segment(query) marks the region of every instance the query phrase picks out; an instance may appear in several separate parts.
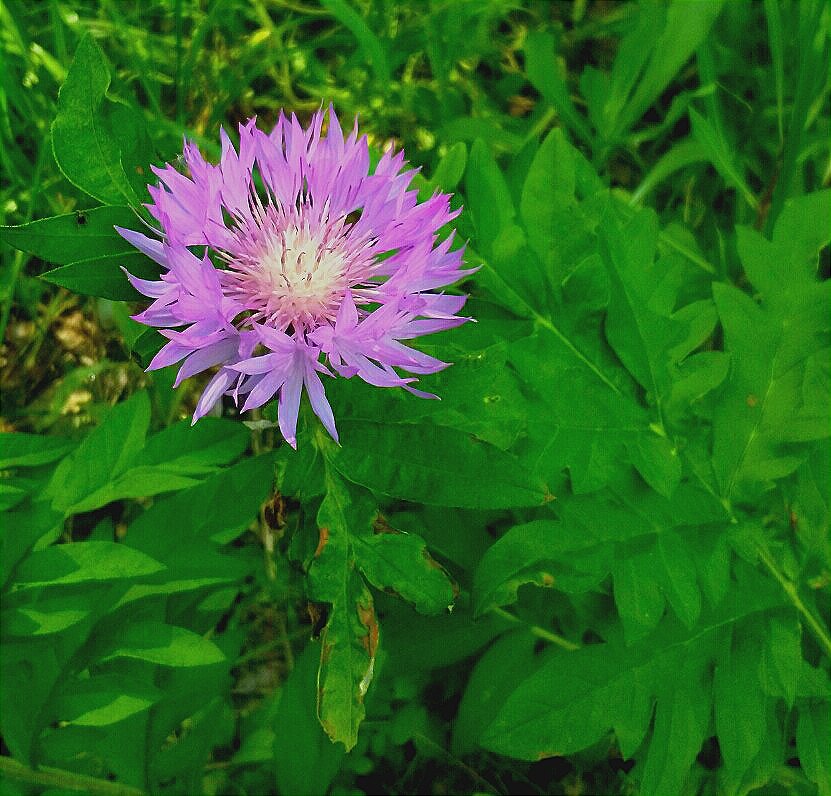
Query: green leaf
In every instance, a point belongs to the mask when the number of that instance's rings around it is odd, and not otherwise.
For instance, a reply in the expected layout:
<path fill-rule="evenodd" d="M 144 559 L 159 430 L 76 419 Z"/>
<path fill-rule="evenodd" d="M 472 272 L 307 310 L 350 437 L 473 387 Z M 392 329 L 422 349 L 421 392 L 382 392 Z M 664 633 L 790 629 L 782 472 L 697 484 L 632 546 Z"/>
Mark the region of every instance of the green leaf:
<path fill-rule="evenodd" d="M 700 616 L 701 608 L 701 594 L 697 584 L 695 564 L 689 548 L 683 537 L 674 531 L 669 530 L 658 535 L 656 546 L 656 555 L 659 565 L 656 569 L 663 591 L 674 612 L 687 628 L 692 629 Z"/>
<path fill-rule="evenodd" d="M 608 270 L 612 288 L 605 328 L 607 338 L 622 362 L 647 392 L 647 400 L 655 406 L 659 426 L 663 429 L 667 411 L 672 415 L 678 400 L 673 394 L 676 381 L 689 377 L 682 369 L 683 362 L 711 333 L 717 320 L 710 301 L 698 301 L 678 309 L 679 290 L 688 277 L 687 270 L 671 257 L 654 260 L 658 237 L 657 216 L 650 210 L 639 211 L 621 230 L 610 218 L 601 227 L 601 251 Z M 675 484 L 680 476 L 680 463 L 676 469 Z M 686 394 L 691 391 L 687 383 Z"/>
<path fill-rule="evenodd" d="M 323 731 L 315 714 L 315 696 L 320 655 L 319 644 L 311 643 L 306 646 L 287 679 L 282 685 L 274 718 L 273 762 L 279 793 L 314 796 L 327 792 L 342 762 L 344 754 L 343 746 L 332 743 Z"/>
<path fill-rule="evenodd" d="M 0 436 L 0 469 L 7 469 L 13 467 L 36 467 L 53 462 L 61 458 L 73 448 L 75 443 L 70 440 L 57 437 L 23 433 L 19 432 L 2 432 Z"/>
<path fill-rule="evenodd" d="M 365 715 L 364 698 L 373 677 L 379 633 L 372 597 L 359 574 L 355 571 L 349 531 L 352 517 L 351 499 L 345 485 L 327 467 L 326 480 L 326 493 L 317 515 L 320 541 L 309 575 L 309 591 L 313 598 L 330 604 L 329 617 L 323 634 L 318 685 L 318 716 L 322 726 L 332 740 L 343 743 L 348 751 L 356 745 L 359 727 Z"/>
<path fill-rule="evenodd" d="M 159 279 L 159 266 L 143 254 L 133 251 L 80 260 L 45 272 L 39 276 L 46 281 L 80 294 L 95 296 L 117 301 L 136 301 L 142 297 L 132 286 L 121 269 L 124 268 L 134 275 L 142 279 L 155 280 Z"/>
<path fill-rule="evenodd" d="M 318 683 L 318 717 L 325 731 L 333 741 L 342 742 L 348 752 L 357 742 L 359 727 L 365 715 L 364 698 L 373 677 L 378 640 L 378 625 L 371 594 L 358 574 L 350 569 L 340 598 L 332 605 L 327 623 L 321 638 L 322 645 Z"/>
<path fill-rule="evenodd" d="M 766 715 L 765 696 L 752 674 L 756 670 L 761 651 L 759 642 L 755 635 L 734 632 L 732 644 L 725 652 L 716 668 L 714 677 L 715 725 L 727 779 L 738 785 L 761 748 L 766 729 Z"/>
<path fill-rule="evenodd" d="M 546 657 L 535 653 L 535 649 L 538 639 L 526 630 L 522 629 L 502 636 L 479 658 L 465 688 L 457 716 L 453 724 L 453 753 L 459 755 L 472 753 L 480 741 L 482 733 L 510 695 L 516 682 L 524 679 L 541 666 Z"/>
<path fill-rule="evenodd" d="M 828 343 L 827 289 L 823 286 L 806 287 L 802 300 L 789 309 L 761 307 L 748 296 L 733 287 L 716 283 L 714 295 L 725 333 L 726 346 L 731 355 L 731 371 L 714 414 L 713 462 L 723 497 L 747 500 L 770 488 L 773 482 L 795 471 L 802 460 L 786 444 L 828 437 L 827 411 L 828 373 L 818 368 L 820 360 L 828 354 L 823 349 Z M 812 383 L 805 378 L 812 371 L 823 386 L 814 394 L 805 390 Z"/>
<path fill-rule="evenodd" d="M 67 514 L 104 504 L 94 502 L 94 496 L 97 491 L 109 485 L 113 479 L 125 472 L 133 458 L 143 446 L 150 420 L 150 404 L 146 392 L 138 392 L 126 401 L 113 407 L 102 423 L 85 438 L 75 451 L 63 460 L 56 470 L 44 493 L 52 499 L 54 508 Z"/>
<path fill-rule="evenodd" d="M 140 712 L 146 711 L 164 695 L 159 689 L 145 681 L 114 674 L 94 676 L 88 679 L 76 679 L 64 685 L 64 692 L 58 700 L 55 711 L 60 720 L 78 726 L 99 727 L 114 724 Z"/>
<path fill-rule="evenodd" d="M 35 603 L 4 612 L 2 624 L 3 633 L 16 636 L 41 636 L 61 632 L 87 618 L 92 612 L 91 601 L 84 597 L 74 598 L 65 596 L 55 599 L 37 600 Z"/>
<path fill-rule="evenodd" d="M 473 144 L 468 161 L 465 179 L 466 195 L 470 215 L 477 233 L 476 238 L 479 246 L 485 253 L 489 253 L 492 245 L 502 230 L 511 223 L 515 215 L 515 211 L 508 186 L 489 148 L 480 138 Z"/>
<path fill-rule="evenodd" d="M 769 621 L 768 629 L 759 664 L 760 677 L 766 693 L 784 698 L 789 708 L 793 706 L 796 697 L 800 672 L 803 665 L 801 627 L 794 614 L 786 617 L 772 616 Z"/>
<path fill-rule="evenodd" d="M 371 536 L 358 536 L 353 534 L 351 538 L 357 564 L 369 582 L 378 589 L 392 590 L 406 600 L 413 603 L 419 612 L 425 614 L 437 614 L 450 611 L 455 598 L 454 587 L 445 570 L 430 557 L 423 539 L 414 534 L 404 533 L 382 533 Z"/>
<path fill-rule="evenodd" d="M 137 215 L 131 208 L 120 206 L 105 206 L 32 221 L 19 226 L 0 227 L 0 240 L 12 246 L 35 256 L 46 262 L 61 264 L 66 264 L 89 259 L 135 252 L 135 248 L 115 231 L 114 226 L 131 227 L 137 223 Z"/>
<path fill-rule="evenodd" d="M 107 651 L 102 660 L 110 660 L 118 658 L 130 658 L 172 667 L 196 667 L 219 663 L 225 660 L 225 655 L 216 644 L 187 629 L 159 622 L 141 621 L 128 624 L 119 635 L 116 648 Z"/>
<path fill-rule="evenodd" d="M 567 126 L 587 143 L 592 141 L 591 131 L 585 120 L 576 110 L 570 96 L 568 87 L 556 58 L 556 44 L 553 36 L 546 32 L 534 32 L 529 35 L 525 43 L 526 68 L 529 81 L 554 108 Z"/>
<path fill-rule="evenodd" d="M 611 137 L 613 140 L 622 135 L 632 127 L 663 92 L 675 76 L 705 39 L 712 25 L 721 12 L 723 0 L 701 3 L 691 0 L 673 0 L 666 11 L 666 24 L 657 40 L 650 36 L 650 57 L 632 94 L 619 114 L 616 129 Z"/>
<path fill-rule="evenodd" d="M 67 179 L 93 197 L 106 204 L 138 206 L 139 201 L 126 171 L 119 139 L 113 126 L 113 112 L 103 103 L 110 84 L 110 69 L 105 57 L 91 34 L 87 33 L 80 41 L 72 64 L 58 96 L 58 111 L 52 127 L 52 141 L 55 158 Z"/>
<path fill-rule="evenodd" d="M 382 90 L 386 91 L 390 83 L 390 69 L 384 43 L 369 26 L 363 17 L 345 0 L 322 0 L 323 6 L 345 27 L 355 36 L 361 49 L 368 60 L 372 65 L 377 80 Z"/>
<path fill-rule="evenodd" d="M 530 247 L 540 259 L 547 271 L 558 276 L 563 269 L 561 263 L 569 259 L 570 252 L 568 248 L 575 236 L 582 243 L 580 235 L 590 223 L 584 216 L 584 210 L 575 202 L 576 180 L 576 151 L 568 142 L 560 129 L 554 129 L 542 142 L 529 168 L 527 176 L 523 184 L 520 206 L 521 218 L 527 234 Z"/>
<path fill-rule="evenodd" d="M 673 669 L 664 673 L 664 686 L 660 689 L 656 703 L 654 726 L 648 754 L 642 775 L 640 792 L 645 796 L 660 796 L 682 792 L 689 773 L 707 735 L 710 723 L 711 703 L 709 677 L 704 659 L 705 651 L 695 649 L 692 655 L 674 655 L 670 657 L 674 664 Z"/>
<path fill-rule="evenodd" d="M 266 453 L 225 468 L 196 486 L 160 500 L 133 521 L 130 527 L 130 544 L 163 562 L 179 552 L 195 548 L 204 549 L 210 538 L 219 543 L 226 543 L 239 536 L 257 515 L 260 507 L 272 491 L 274 454 Z M 175 534 L 170 532 L 171 527 L 178 529 Z"/>
<path fill-rule="evenodd" d="M 468 152 L 466 144 L 460 141 L 452 145 L 437 165 L 430 182 L 445 192 L 450 192 L 456 189 L 464 174 L 467 166 Z"/>
<path fill-rule="evenodd" d="M 245 426 L 237 421 L 212 417 L 204 417 L 195 426 L 187 419 L 174 424 L 151 436 L 143 449 L 133 461 L 133 466 L 153 466 L 173 473 L 198 475 L 211 473 L 218 467 L 229 463 L 241 455 L 248 447 L 250 435 Z"/>
<path fill-rule="evenodd" d="M 750 624 L 758 620 L 757 614 L 781 603 L 782 597 L 775 587 L 751 572 L 733 588 L 729 598 L 719 609 L 703 618 L 692 631 L 666 621 L 647 641 L 627 647 L 614 631 L 606 643 L 592 644 L 574 652 L 559 651 L 526 677 L 516 679 L 512 690 L 482 733 L 481 744 L 491 751 L 528 761 L 554 755 L 569 755 L 593 745 L 614 728 L 623 757 L 631 758 L 645 740 L 656 704 L 658 711 L 643 773 L 642 791 L 656 794 L 679 793 L 707 732 L 712 703 L 707 677 L 713 660 L 719 660 L 723 627 L 747 617 Z"/>
<path fill-rule="evenodd" d="M 637 205 L 641 203 L 647 194 L 675 172 L 695 163 L 701 162 L 707 159 L 706 151 L 696 139 L 689 137 L 677 142 L 663 155 L 654 164 L 644 177 L 630 198 L 630 205 Z"/>
<path fill-rule="evenodd" d="M 64 585 L 86 582 L 139 577 L 152 574 L 164 569 L 164 565 L 141 552 L 119 543 L 100 541 L 89 541 L 57 545 L 31 554 L 17 567 L 15 581 L 19 588 L 29 588 L 46 585 Z"/>
<path fill-rule="evenodd" d="M 704 117 L 692 108 L 688 111 L 691 120 L 693 135 L 703 149 L 708 159 L 729 185 L 739 191 L 747 204 L 754 210 L 758 208 L 758 202 L 755 196 L 748 186 L 740 169 L 734 159 L 734 153 L 728 143 L 719 135 L 719 131 Z"/>
<path fill-rule="evenodd" d="M 621 557 L 614 570 L 614 597 L 624 628 L 627 644 L 632 644 L 649 635 L 657 626 L 663 615 L 665 607 L 665 598 L 659 582 L 654 571 L 652 549 L 639 554 L 631 553 Z"/>
<path fill-rule="evenodd" d="M 553 570 L 574 545 L 564 533 L 560 524 L 550 520 L 538 520 L 526 524 L 515 526 L 489 548 L 475 571 L 473 589 L 475 612 L 477 617 L 493 608 L 510 604 L 516 601 L 518 588 L 523 585 L 532 583 L 542 587 L 551 587 L 555 585 Z"/>
<path fill-rule="evenodd" d="M 562 332 L 542 329 L 534 335 L 512 345 L 510 358 L 520 375 L 535 393 L 536 401 L 529 405 L 529 449 L 526 460 L 533 463 L 540 476 L 550 482 L 555 482 L 561 469 L 569 469 L 572 489 L 577 493 L 592 492 L 605 485 L 617 473 L 626 470 L 628 459 L 650 485 L 663 494 L 669 494 L 677 484 L 679 465 L 671 443 L 651 430 L 648 412 L 616 385 L 618 374 L 609 366 L 602 367 L 584 353 Z"/>
<path fill-rule="evenodd" d="M 399 424 L 389 425 L 360 421 L 347 421 L 340 424 L 342 447 L 330 455 L 332 464 L 348 480 L 389 496 L 428 504 L 472 508 L 506 508 L 542 505 L 550 499 L 544 484 L 525 470 L 514 457 L 467 434 L 429 424 Z"/>
<path fill-rule="evenodd" d="M 818 786 L 818 796 L 829 796 L 831 792 L 831 765 L 829 764 L 827 752 L 831 745 L 831 706 L 826 702 L 812 702 L 801 709 L 797 726 L 796 737 L 797 750 L 802 767 L 807 777 Z"/>

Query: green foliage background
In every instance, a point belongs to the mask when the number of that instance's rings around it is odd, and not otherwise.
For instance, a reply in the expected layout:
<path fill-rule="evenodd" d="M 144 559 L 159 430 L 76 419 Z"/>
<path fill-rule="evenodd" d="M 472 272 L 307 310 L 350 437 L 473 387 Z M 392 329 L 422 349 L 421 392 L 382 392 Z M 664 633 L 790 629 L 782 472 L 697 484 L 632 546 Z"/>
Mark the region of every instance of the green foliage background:
<path fill-rule="evenodd" d="M 0 437 L 0 505 L 3 509 L 0 685 L 3 793 L 356 794 L 360 793 L 831 794 L 829 465 L 829 181 L 829 6 L 822 2 L 412 0 L 224 0 L 135 3 L 2 0 L 0 9 L 0 227 L 3 431 Z M 296 452 L 278 443 L 270 407 L 243 424 L 232 407 L 189 427 L 198 384 L 171 390 L 173 374 L 142 372 L 160 339 L 128 318 L 136 296 L 118 266 L 151 277 L 157 268 L 113 233 L 113 224 L 133 225 L 153 164 L 176 160 L 183 133 L 216 158 L 219 131 L 253 115 L 268 126 L 282 107 L 305 117 L 329 99 L 346 119 L 357 115 L 376 152 L 392 140 L 419 167 L 418 189 L 453 191 L 475 276 L 460 286 L 478 323 L 424 340 L 424 349 L 456 364 L 424 382 L 441 403 L 340 379 L 329 386 L 343 445 L 334 444 L 304 409 Z"/>

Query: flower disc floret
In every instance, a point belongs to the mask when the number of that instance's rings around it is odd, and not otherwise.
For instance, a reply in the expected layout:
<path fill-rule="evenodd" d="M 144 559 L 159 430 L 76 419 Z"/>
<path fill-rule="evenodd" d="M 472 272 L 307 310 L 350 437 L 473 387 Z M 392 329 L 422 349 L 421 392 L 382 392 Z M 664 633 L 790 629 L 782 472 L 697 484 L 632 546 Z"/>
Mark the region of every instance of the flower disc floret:
<path fill-rule="evenodd" d="M 401 386 L 421 397 L 436 397 L 413 388 L 414 376 L 434 373 L 448 365 L 401 342 L 459 325 L 469 319 L 458 315 L 467 297 L 441 291 L 473 271 L 462 269 L 463 247 L 453 249 L 453 234 L 440 239 L 438 231 L 459 213 L 450 209 L 450 195 L 437 193 L 422 203 L 409 187 L 416 170 L 406 170 L 403 152 L 386 151 L 372 171 L 366 136 L 358 137 L 357 124 L 346 138 L 332 108 L 314 114 L 305 130 L 294 116 L 281 115 L 270 134 L 257 128 L 253 119 L 239 128 L 240 149 L 236 150 L 223 130 L 220 163 L 208 164 L 193 144 L 186 142 L 182 158 L 187 174 L 170 165 L 153 170 L 160 182 L 148 188 L 153 201 L 146 206 L 158 225 L 151 236 L 118 227 L 118 233 L 164 268 L 158 282 L 127 275 L 136 289 L 154 301 L 134 319 L 159 329 L 168 342 L 151 362 L 148 370 L 182 362 L 176 383 L 207 369 L 220 366 L 200 396 L 193 422 L 209 411 L 224 394 L 231 395 L 247 412 L 278 396 L 278 422 L 285 439 L 294 446 L 302 390 L 329 433 L 337 440 L 335 421 L 319 374 L 358 378 L 378 387 Z"/>

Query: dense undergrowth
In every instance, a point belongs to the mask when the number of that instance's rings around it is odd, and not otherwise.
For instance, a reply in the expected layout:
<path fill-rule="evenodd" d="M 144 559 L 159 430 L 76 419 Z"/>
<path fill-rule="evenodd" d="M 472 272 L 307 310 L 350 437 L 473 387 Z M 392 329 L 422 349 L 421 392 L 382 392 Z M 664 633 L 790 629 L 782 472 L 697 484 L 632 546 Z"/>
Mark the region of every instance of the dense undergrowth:
<path fill-rule="evenodd" d="M 355 794 L 359 793 L 632 794 L 831 794 L 829 470 L 829 43 L 831 15 L 823 2 L 510 2 L 506 0 L 225 0 L 136 3 L 0 1 L 0 315 L 2 570 L 2 793 Z M 457 286 L 476 322 L 420 340 L 422 350 L 455 364 L 421 382 L 440 402 L 344 379 L 326 383 L 341 435 L 336 445 L 303 403 L 296 452 L 281 441 L 273 405 L 241 417 L 230 398 L 193 428 L 189 419 L 207 374 L 172 389 L 176 369 L 143 371 L 164 340 L 129 317 L 143 305 L 118 266 L 151 278 L 160 269 L 115 234 L 112 225 L 133 226 L 155 164 L 178 161 L 184 134 L 215 162 L 221 125 L 231 134 L 252 115 L 268 130 L 282 108 L 304 120 L 330 100 L 343 120 L 357 116 L 375 157 L 389 145 L 405 148 L 421 197 L 452 191 L 467 263 L 480 269 Z"/>

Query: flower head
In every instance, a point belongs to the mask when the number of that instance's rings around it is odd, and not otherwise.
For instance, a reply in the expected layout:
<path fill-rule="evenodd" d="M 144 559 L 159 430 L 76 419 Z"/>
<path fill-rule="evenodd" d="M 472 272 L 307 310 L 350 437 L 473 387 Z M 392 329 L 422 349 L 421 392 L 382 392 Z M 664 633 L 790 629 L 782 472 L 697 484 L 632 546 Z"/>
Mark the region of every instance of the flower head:
<path fill-rule="evenodd" d="M 356 376 L 377 387 L 401 386 L 421 397 L 436 397 L 413 388 L 414 376 L 436 372 L 448 365 L 401 342 L 454 327 L 469 319 L 458 316 L 466 297 L 439 291 L 473 271 L 461 269 L 463 248 L 451 250 L 453 234 L 440 241 L 438 231 L 459 213 L 450 209 L 449 195 L 437 193 L 421 204 L 409 186 L 416 170 L 405 170 L 404 152 L 386 152 L 372 171 L 367 140 L 354 130 L 345 138 L 332 107 L 328 108 L 328 130 L 322 134 L 325 112 L 315 112 L 307 129 L 282 114 L 270 134 L 257 129 L 253 119 L 241 127 L 239 152 L 222 130 L 222 154 L 217 166 L 206 162 L 193 144 L 185 142 L 183 157 L 187 175 L 170 165 L 154 170 L 160 182 L 148 187 L 153 201 L 146 206 L 160 227 L 155 237 L 117 227 L 118 233 L 164 268 L 159 282 L 128 276 L 133 286 L 153 301 L 135 320 L 159 329 L 168 340 L 147 369 L 182 363 L 176 383 L 208 368 L 220 366 L 197 403 L 194 423 L 225 394 L 233 395 L 244 411 L 261 406 L 277 395 L 279 425 L 284 438 L 294 446 L 301 391 L 305 388 L 313 409 L 334 439 L 338 434 L 320 375 Z"/>

